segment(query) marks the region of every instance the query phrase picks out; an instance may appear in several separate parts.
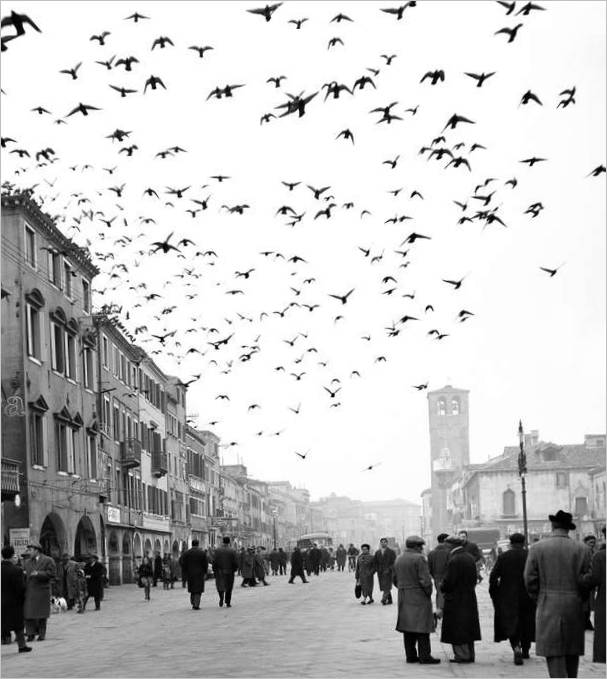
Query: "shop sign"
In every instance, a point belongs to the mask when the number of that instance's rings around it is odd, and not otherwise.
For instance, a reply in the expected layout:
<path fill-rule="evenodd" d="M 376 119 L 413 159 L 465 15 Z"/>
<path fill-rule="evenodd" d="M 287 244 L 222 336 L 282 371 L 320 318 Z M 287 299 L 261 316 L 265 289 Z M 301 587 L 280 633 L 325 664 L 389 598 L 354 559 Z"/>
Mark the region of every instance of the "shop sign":
<path fill-rule="evenodd" d="M 107 521 L 113 523 L 120 523 L 121 518 L 120 509 L 116 507 L 107 506 Z"/>
<path fill-rule="evenodd" d="M 20 528 L 18 529 L 9 529 L 9 537 L 11 546 L 15 549 L 16 554 L 20 554 L 26 550 L 27 546 L 30 541 L 30 528 Z"/>

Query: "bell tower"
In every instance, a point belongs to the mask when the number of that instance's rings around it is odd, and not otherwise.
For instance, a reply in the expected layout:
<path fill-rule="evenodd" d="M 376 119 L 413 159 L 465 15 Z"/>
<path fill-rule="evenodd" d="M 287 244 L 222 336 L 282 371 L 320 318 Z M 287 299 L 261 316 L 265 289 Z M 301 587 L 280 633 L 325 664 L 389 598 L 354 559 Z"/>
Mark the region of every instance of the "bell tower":
<path fill-rule="evenodd" d="M 447 497 L 449 487 L 465 465 L 469 465 L 469 391 L 447 385 L 441 389 L 428 392 L 431 474 L 432 533 L 434 537 L 441 532 L 449 532 L 453 529 L 447 509 Z"/>

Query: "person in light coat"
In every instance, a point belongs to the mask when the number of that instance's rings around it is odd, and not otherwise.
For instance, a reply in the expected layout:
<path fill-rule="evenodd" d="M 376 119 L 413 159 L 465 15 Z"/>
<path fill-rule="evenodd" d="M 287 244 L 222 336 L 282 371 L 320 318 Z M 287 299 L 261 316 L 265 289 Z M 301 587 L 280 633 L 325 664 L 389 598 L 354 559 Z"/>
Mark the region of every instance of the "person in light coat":
<path fill-rule="evenodd" d="M 432 591 L 432 582 L 427 562 L 422 554 L 424 540 L 417 536 L 409 536 L 405 543 L 406 549 L 396 560 L 393 569 L 394 584 L 398 589 L 398 615 L 396 630 L 403 634 L 403 638 L 407 663 L 434 664 L 440 663 L 440 659 L 431 656 L 430 634 L 433 630 Z"/>
<path fill-rule="evenodd" d="M 555 514 L 548 517 L 552 525 L 552 534 L 530 546 L 523 576 L 528 593 L 537 602 L 536 617 L 536 655 L 545 656 L 550 677 L 577 677 L 579 656 L 584 655 L 585 639 L 585 625 L 583 587 L 583 577 L 590 569 L 590 554 L 585 545 L 570 539 L 568 532 L 575 529 L 570 513 L 560 510 Z"/>

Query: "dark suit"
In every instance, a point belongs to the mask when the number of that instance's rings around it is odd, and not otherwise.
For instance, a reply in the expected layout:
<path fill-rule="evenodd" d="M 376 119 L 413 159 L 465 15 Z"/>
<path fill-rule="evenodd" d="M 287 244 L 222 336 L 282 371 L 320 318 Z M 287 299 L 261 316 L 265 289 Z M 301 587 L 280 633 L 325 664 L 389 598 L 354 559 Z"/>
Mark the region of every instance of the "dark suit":
<path fill-rule="evenodd" d="M 224 599 L 227 607 L 231 607 L 231 599 L 234 582 L 234 575 L 238 568 L 238 561 L 236 553 L 233 549 L 227 546 L 223 546 L 218 548 L 215 552 L 213 560 L 213 569 L 217 590 L 219 594 L 219 605 L 223 607 Z"/>
<path fill-rule="evenodd" d="M 382 604 L 392 604 L 392 597 L 391 593 L 394 570 L 394 566 L 396 559 L 396 552 L 387 546 L 384 550 L 380 549 L 375 552 L 375 564 L 380 588 L 382 591 Z"/>
<path fill-rule="evenodd" d="M 25 575 L 22 569 L 9 560 L 2 560 L 1 565 L 1 631 L 3 639 L 10 636 L 11 631 L 15 631 L 19 648 L 25 646 L 23 609 L 25 598 Z"/>
<path fill-rule="evenodd" d="M 95 609 L 99 611 L 101 601 L 103 598 L 103 583 L 105 575 L 105 567 L 98 561 L 86 564 L 84 568 L 84 572 L 86 577 L 87 591 L 87 595 L 84 601 L 83 611 L 88 600 L 91 595 L 94 599 L 95 605 Z"/>
<path fill-rule="evenodd" d="M 183 554 L 182 561 L 182 567 L 186 577 L 188 585 L 188 591 L 190 594 L 190 600 L 193 608 L 197 610 L 200 606 L 201 595 L 204 591 L 205 578 L 208 570 L 208 559 L 205 551 L 199 547 L 192 547 Z"/>

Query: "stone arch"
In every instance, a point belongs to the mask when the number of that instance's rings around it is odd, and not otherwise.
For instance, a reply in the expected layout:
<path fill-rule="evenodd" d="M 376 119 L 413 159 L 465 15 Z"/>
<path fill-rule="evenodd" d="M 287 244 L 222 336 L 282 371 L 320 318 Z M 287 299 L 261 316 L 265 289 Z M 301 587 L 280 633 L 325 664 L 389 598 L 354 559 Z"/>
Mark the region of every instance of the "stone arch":
<path fill-rule="evenodd" d="M 62 519 L 52 511 L 45 518 L 41 527 L 39 540 L 45 554 L 58 560 L 67 549 L 67 542 L 65 526 Z"/>
<path fill-rule="evenodd" d="M 108 542 L 108 551 L 110 556 L 120 553 L 120 546 L 118 536 L 115 530 L 112 530 L 109 535 Z"/>
<path fill-rule="evenodd" d="M 89 517 L 83 514 L 78 523 L 74 543 L 74 557 L 76 561 L 80 561 L 81 559 L 89 554 L 97 552 L 97 541 L 95 529 Z"/>
<path fill-rule="evenodd" d="M 133 539 L 133 553 L 135 558 L 140 560 L 143 555 L 141 536 L 136 532 Z"/>
<path fill-rule="evenodd" d="M 154 556 L 156 552 L 157 552 L 161 553 L 162 549 L 162 547 L 160 539 L 156 538 L 154 541 Z"/>
<path fill-rule="evenodd" d="M 180 550 L 179 543 L 179 541 L 175 540 L 172 545 L 172 551 L 173 555 L 178 555 Z"/>
<path fill-rule="evenodd" d="M 131 546 L 131 538 L 129 533 L 125 531 L 123 536 L 122 545 L 122 583 L 129 583 L 133 582 L 133 556 Z"/>
<path fill-rule="evenodd" d="M 170 552 L 169 542 L 168 540 L 164 540 L 163 549 L 163 556 L 169 554 Z"/>

